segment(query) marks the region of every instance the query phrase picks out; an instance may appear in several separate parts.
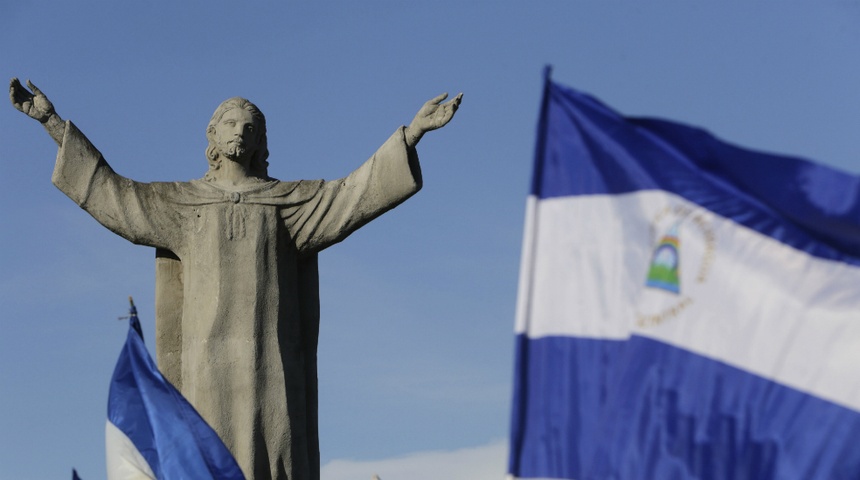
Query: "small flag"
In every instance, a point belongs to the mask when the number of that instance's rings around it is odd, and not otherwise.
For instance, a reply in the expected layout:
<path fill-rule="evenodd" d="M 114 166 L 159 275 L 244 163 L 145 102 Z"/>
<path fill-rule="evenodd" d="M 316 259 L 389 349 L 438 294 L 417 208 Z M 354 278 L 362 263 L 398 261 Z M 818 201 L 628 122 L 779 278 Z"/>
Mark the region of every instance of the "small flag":
<path fill-rule="evenodd" d="M 237 463 L 217 434 L 200 416 L 189 403 L 160 373 L 145 347 L 136 309 L 132 302 L 130 313 L 130 326 L 126 342 L 120 354 L 111 382 L 108 405 L 108 419 L 106 427 L 106 452 L 108 480 L 117 480 L 151 478 L 163 480 L 186 479 L 238 480 L 244 477 Z"/>
<path fill-rule="evenodd" d="M 663 120 L 623 117 L 593 98 L 550 81 L 548 71 L 538 129 L 533 184 L 528 198 L 516 324 L 517 349 L 509 467 L 510 477 L 539 479 L 817 479 L 860 478 L 860 247 L 860 178 L 800 159 L 750 151 L 726 144 L 703 130 Z"/>

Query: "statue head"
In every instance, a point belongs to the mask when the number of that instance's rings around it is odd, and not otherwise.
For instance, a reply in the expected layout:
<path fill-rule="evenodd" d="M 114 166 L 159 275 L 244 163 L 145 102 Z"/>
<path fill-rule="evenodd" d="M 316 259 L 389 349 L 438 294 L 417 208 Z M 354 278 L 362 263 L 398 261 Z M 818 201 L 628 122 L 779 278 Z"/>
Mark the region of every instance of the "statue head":
<path fill-rule="evenodd" d="M 206 155 L 209 165 L 209 170 L 203 178 L 213 180 L 223 160 L 237 153 L 221 151 L 224 147 L 219 144 L 216 134 L 217 126 L 227 112 L 234 109 L 241 109 L 249 113 L 254 121 L 254 136 L 250 139 L 246 139 L 246 147 L 251 150 L 247 153 L 251 156 L 249 168 L 251 174 L 263 178 L 267 178 L 268 156 L 266 128 L 265 118 L 261 111 L 252 103 L 246 99 L 239 97 L 233 97 L 221 103 L 215 111 L 207 127 L 206 133 L 208 144 Z"/>

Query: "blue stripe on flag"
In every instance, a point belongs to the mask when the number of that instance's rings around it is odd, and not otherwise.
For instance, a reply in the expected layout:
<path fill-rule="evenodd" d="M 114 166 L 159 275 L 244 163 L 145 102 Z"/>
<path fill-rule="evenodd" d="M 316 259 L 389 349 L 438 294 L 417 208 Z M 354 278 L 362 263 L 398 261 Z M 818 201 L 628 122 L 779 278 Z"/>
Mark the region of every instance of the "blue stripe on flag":
<path fill-rule="evenodd" d="M 240 480 L 244 477 L 236 461 L 216 433 L 202 418 L 190 404 L 160 373 L 145 347 L 136 311 L 132 306 L 132 313 L 126 342 L 120 354 L 111 383 L 108 404 L 108 420 L 128 437 L 159 479 L 184 478 L 228 480 Z"/>
<path fill-rule="evenodd" d="M 677 194 L 715 213 L 818 257 L 860 264 L 860 178 L 797 158 L 750 151 L 721 142 L 704 130 L 662 120 L 623 117 L 590 96 L 547 81 L 541 120 L 531 193 L 542 199 L 562 196 L 625 193 L 642 190 L 657 189 Z"/>
<path fill-rule="evenodd" d="M 509 470 L 519 478 L 614 479 L 817 479 L 856 478 L 860 468 L 860 450 L 856 445 L 860 424 L 860 413 L 820 399 L 713 360 L 647 338 L 635 336 L 626 341 L 561 337 L 532 339 L 519 335 L 512 440 Z"/>

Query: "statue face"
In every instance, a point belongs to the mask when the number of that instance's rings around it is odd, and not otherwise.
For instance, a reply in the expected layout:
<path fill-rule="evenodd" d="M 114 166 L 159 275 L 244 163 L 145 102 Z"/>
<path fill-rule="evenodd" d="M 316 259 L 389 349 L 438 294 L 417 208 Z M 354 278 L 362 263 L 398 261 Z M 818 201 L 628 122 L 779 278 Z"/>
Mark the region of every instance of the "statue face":
<path fill-rule="evenodd" d="M 214 140 L 219 153 L 230 160 L 237 161 L 247 160 L 257 149 L 258 137 L 255 122 L 250 112 L 242 108 L 232 108 L 223 114 L 219 122 L 215 125 Z"/>

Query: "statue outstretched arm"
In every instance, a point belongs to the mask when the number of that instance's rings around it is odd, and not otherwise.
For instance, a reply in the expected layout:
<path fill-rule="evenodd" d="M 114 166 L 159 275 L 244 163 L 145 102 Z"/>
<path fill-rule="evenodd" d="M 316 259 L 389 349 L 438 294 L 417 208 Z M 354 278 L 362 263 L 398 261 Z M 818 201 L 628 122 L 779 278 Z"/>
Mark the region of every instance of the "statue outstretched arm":
<path fill-rule="evenodd" d="M 175 209 L 167 205 L 160 192 L 171 187 L 137 183 L 115 174 L 98 151 L 71 122 L 65 122 L 56 112 L 53 105 L 40 89 L 28 81 L 29 90 L 23 86 L 16 77 L 10 81 L 10 100 L 16 109 L 41 123 L 60 148 L 52 179 L 56 186 L 107 228 L 135 243 L 173 248 L 178 244 L 178 225 L 182 225 L 182 221 Z"/>
<path fill-rule="evenodd" d="M 62 140 L 65 132 L 65 123 L 54 110 L 54 106 L 46 96 L 33 84 L 28 79 L 27 84 L 31 91 L 28 91 L 20 82 L 17 78 L 12 78 L 10 82 L 10 99 L 14 107 L 25 114 L 41 123 L 58 146 L 62 144 Z"/>
<path fill-rule="evenodd" d="M 443 127 L 452 119 L 462 99 L 462 94 L 443 104 L 447 94 L 442 94 L 425 103 L 407 128 L 402 127 L 367 161 L 347 177 L 322 184 L 310 200 L 286 216 L 293 240 L 300 252 L 318 251 L 340 241 L 365 224 L 398 205 L 422 188 L 422 179 L 417 152 L 414 148 L 424 133 Z"/>
<path fill-rule="evenodd" d="M 426 132 L 440 128 L 446 125 L 453 117 L 459 107 L 464 94 L 460 93 L 450 101 L 444 103 L 440 103 L 447 98 L 448 94 L 444 93 L 428 101 L 423 105 L 410 124 L 406 129 L 405 136 L 407 146 L 414 148 Z"/>
<path fill-rule="evenodd" d="M 418 191 L 422 185 L 421 173 L 416 150 L 406 147 L 404 127 L 400 127 L 367 161 L 345 178 L 324 182 L 302 182 L 301 187 L 308 189 L 309 200 L 294 208 L 286 208 L 282 216 L 299 253 L 317 252 L 344 239 L 353 232 L 376 217 L 396 206 Z"/>
<path fill-rule="evenodd" d="M 181 205 L 181 188 L 178 183 L 146 183 L 136 182 L 115 173 L 100 153 L 72 122 L 66 120 L 64 133 L 51 180 L 53 184 L 106 228 L 134 243 L 168 249 L 177 254 L 182 242 L 183 225 L 187 224 L 190 210 Z"/>

